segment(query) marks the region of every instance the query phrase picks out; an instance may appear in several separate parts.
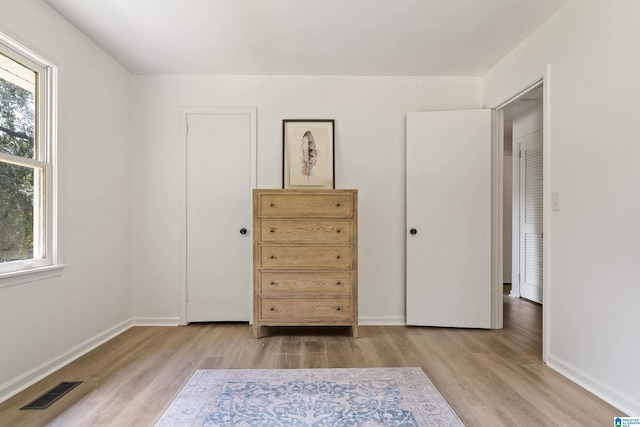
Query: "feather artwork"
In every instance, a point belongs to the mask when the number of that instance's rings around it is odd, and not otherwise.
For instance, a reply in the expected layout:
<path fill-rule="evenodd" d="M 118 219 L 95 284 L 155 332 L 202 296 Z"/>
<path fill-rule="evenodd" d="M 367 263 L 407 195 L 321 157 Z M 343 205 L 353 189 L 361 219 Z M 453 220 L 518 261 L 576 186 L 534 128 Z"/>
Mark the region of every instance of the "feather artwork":
<path fill-rule="evenodd" d="M 312 174 L 312 169 L 315 167 L 317 159 L 317 152 L 314 138 L 311 131 L 306 131 L 303 136 L 302 141 L 302 158 L 301 171 L 303 175 L 307 177 L 307 180 L 309 180 Z"/>

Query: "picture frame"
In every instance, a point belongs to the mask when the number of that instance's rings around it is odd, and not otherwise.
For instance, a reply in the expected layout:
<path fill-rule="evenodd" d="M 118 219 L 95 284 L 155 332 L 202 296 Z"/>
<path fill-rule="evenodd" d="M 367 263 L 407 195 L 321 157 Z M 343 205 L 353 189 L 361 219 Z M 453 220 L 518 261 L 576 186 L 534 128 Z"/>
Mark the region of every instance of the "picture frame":
<path fill-rule="evenodd" d="M 283 120 L 283 156 L 282 189 L 335 189 L 335 170 L 334 141 L 335 137 L 334 120 L 314 119 Z"/>

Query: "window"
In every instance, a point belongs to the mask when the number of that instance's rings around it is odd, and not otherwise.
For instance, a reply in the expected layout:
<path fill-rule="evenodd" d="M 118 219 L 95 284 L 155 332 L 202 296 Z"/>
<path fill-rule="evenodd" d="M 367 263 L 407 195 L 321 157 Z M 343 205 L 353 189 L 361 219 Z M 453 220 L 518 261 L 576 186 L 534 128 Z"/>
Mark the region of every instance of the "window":
<path fill-rule="evenodd" d="M 55 116 L 53 96 L 55 68 L 43 59 L 0 34 L 0 270 L 1 286 L 6 285 L 5 278 L 37 272 L 55 267 L 59 262 L 55 237 L 57 233 L 56 195 L 55 146 Z"/>

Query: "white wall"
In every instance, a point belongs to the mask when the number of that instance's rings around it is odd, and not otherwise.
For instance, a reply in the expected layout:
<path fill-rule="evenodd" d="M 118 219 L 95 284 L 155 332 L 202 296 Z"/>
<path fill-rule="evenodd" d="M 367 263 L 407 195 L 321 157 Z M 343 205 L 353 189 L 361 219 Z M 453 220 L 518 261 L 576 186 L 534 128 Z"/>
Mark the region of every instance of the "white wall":
<path fill-rule="evenodd" d="M 0 400 L 18 390 L 65 359 L 127 326 L 131 313 L 131 160 L 130 143 L 131 121 L 131 77 L 128 73 L 40 0 L 0 0 L 0 30 L 57 62 L 61 68 L 60 102 L 60 157 L 62 166 L 61 201 L 63 221 L 62 240 L 65 267 L 62 276 L 0 289 Z"/>
<path fill-rule="evenodd" d="M 637 221 L 640 216 L 640 149 L 639 104 L 640 82 L 640 59 L 637 42 L 640 38 L 640 2 L 629 0 L 573 0 L 484 76 L 484 104 L 492 106 L 544 72 L 546 64 L 550 64 L 550 109 L 550 153 L 550 191 L 560 193 L 560 211 L 551 212 L 549 229 L 545 231 L 545 240 L 550 239 L 549 269 L 550 283 L 544 283 L 550 299 L 549 312 L 550 334 L 548 338 L 547 361 L 551 366 L 589 388 L 622 410 L 635 415 L 640 415 L 640 370 L 637 363 L 640 350 L 640 329 L 638 321 L 638 308 L 640 301 L 640 228 Z"/>
<path fill-rule="evenodd" d="M 446 109 L 477 108 L 481 105 L 480 78 L 383 77 L 336 77 L 248 76 L 244 77 L 186 76 L 136 76 L 133 81 L 134 165 L 134 232 L 133 236 L 134 276 L 134 317 L 149 323 L 178 322 L 179 184 L 179 153 L 184 143 L 184 136 L 180 135 L 180 106 L 256 106 L 258 113 L 258 187 L 263 188 L 281 188 L 282 120 L 296 118 L 320 118 L 335 119 L 336 187 L 359 189 L 359 309 L 361 323 L 405 323 L 405 116 L 406 112 Z"/>

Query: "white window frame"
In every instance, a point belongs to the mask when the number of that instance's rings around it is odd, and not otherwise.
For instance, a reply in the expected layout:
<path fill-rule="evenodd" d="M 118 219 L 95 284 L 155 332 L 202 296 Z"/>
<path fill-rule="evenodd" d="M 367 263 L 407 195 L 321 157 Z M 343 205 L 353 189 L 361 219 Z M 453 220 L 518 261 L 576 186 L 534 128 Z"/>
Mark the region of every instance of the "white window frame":
<path fill-rule="evenodd" d="M 34 239 L 39 241 L 34 247 L 34 259 L 15 261 L 0 264 L 0 288 L 62 275 L 63 266 L 60 240 L 61 222 L 59 201 L 58 134 L 58 81 L 59 71 L 58 66 L 35 51 L 16 41 L 15 37 L 10 37 L 0 30 L 0 53 L 38 72 L 36 85 L 37 89 L 36 118 L 37 152 L 34 160 L 0 153 L 0 158 L 6 162 L 41 170 L 41 179 L 33 179 L 36 187 L 41 182 L 44 188 L 42 192 L 38 192 L 44 200 L 34 200 L 34 205 L 39 206 L 45 211 L 40 215 L 34 215 L 34 219 L 41 216 L 43 224 L 39 227 L 34 227 Z M 42 236 L 37 234 L 42 229 Z M 39 196 L 34 194 L 34 199 Z"/>

